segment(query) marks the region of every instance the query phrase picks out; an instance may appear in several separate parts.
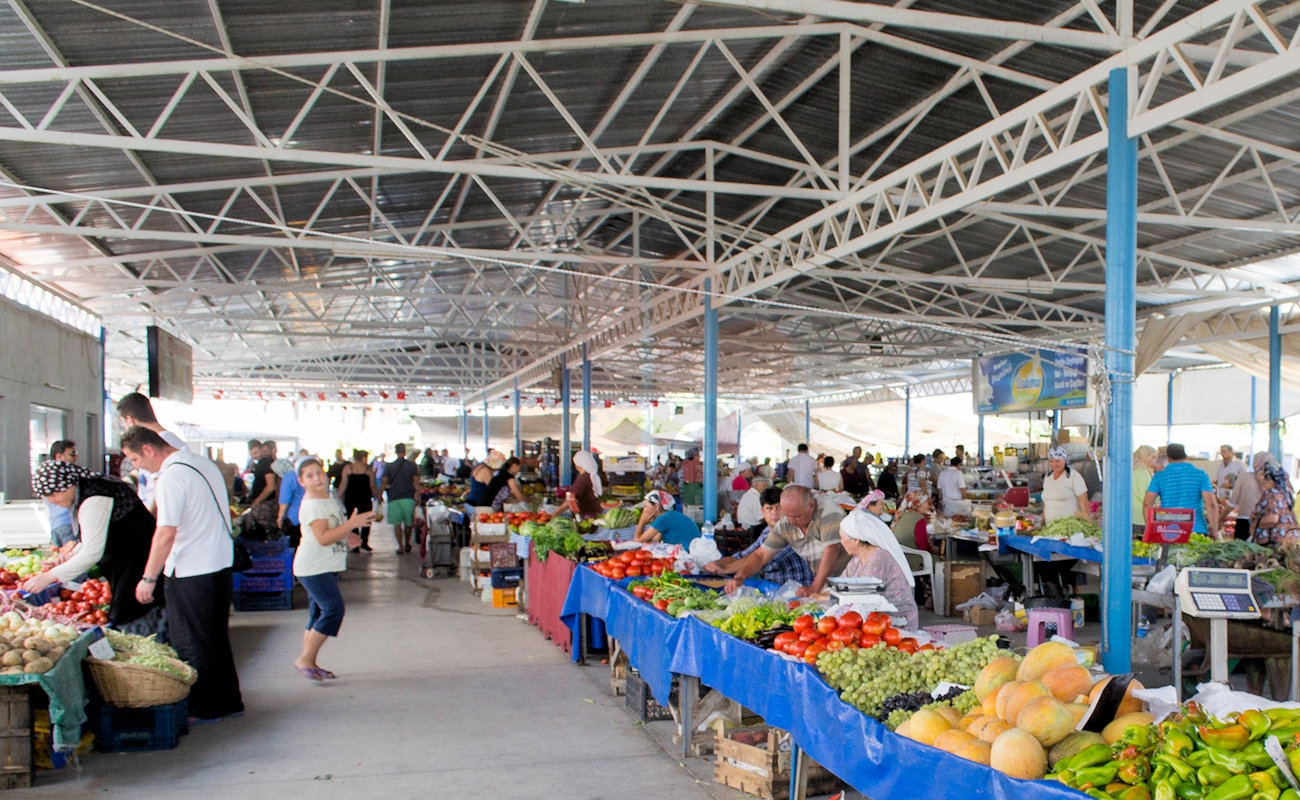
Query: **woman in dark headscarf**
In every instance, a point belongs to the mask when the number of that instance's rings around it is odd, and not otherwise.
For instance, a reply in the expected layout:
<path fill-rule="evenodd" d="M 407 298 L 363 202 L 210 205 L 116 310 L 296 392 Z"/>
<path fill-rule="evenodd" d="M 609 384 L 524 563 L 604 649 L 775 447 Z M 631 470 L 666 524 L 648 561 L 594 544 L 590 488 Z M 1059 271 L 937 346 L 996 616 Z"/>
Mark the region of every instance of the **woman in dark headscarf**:
<path fill-rule="evenodd" d="M 1262 546 L 1276 548 L 1281 545 L 1286 534 L 1296 528 L 1297 522 L 1292 509 L 1293 501 L 1285 470 L 1277 463 L 1264 464 L 1259 475 L 1262 492 L 1251 516 L 1251 541 Z"/>
<path fill-rule="evenodd" d="M 23 585 L 24 591 L 37 592 L 56 582 L 73 580 L 97 563 L 113 594 L 108 614 L 110 622 L 119 627 L 136 621 L 150 612 L 150 607 L 140 604 L 135 597 L 135 588 L 142 578 L 152 542 L 156 521 L 140 500 L 133 486 L 119 480 L 95 474 L 73 464 L 59 461 L 45 461 L 32 477 L 32 490 L 48 502 L 71 509 L 74 529 L 81 540 L 63 562 L 43 573 L 31 577 Z M 155 584 L 154 606 L 161 606 L 164 596 Z"/>

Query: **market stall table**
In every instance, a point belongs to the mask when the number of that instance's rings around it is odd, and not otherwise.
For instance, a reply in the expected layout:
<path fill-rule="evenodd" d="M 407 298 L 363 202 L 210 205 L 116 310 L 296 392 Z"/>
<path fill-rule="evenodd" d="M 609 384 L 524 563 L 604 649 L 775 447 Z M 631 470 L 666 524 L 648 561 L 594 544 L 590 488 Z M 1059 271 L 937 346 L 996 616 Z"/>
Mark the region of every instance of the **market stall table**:
<path fill-rule="evenodd" d="M 48 672 L 37 674 L 0 675 L 0 685 L 8 686 L 39 685 L 49 698 L 49 709 L 54 750 L 64 752 L 75 750 L 80 742 L 82 725 L 87 719 L 85 712 L 86 690 L 82 663 L 88 654 L 90 645 L 102 636 L 102 630 L 96 627 L 85 631 L 69 644 L 63 655 Z"/>
<path fill-rule="evenodd" d="M 1080 547 L 1058 540 L 1017 535 L 998 536 L 999 553 L 1015 551 L 1021 554 L 1023 569 L 1023 583 L 1027 587 L 1032 585 L 1033 575 L 1033 560 L 1036 558 L 1044 561 L 1073 559 L 1100 566 L 1103 556 L 1101 551 L 1091 547 Z M 1134 565 L 1148 566 L 1156 563 L 1151 559 L 1134 557 L 1132 561 Z"/>
<path fill-rule="evenodd" d="M 570 649 L 571 660 L 576 663 L 585 663 L 586 650 L 590 647 L 602 648 L 605 644 L 605 634 L 604 625 L 607 614 L 609 591 L 614 582 L 597 574 L 587 566 L 576 566 L 560 612 L 560 619 L 577 641 L 579 645 Z"/>

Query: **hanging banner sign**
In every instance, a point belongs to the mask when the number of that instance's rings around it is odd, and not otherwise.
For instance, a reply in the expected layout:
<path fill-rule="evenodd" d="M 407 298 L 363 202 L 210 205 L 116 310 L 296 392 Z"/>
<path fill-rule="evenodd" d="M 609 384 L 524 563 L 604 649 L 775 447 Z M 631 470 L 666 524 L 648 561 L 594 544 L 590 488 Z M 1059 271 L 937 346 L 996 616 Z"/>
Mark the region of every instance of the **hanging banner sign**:
<path fill-rule="evenodd" d="M 1088 394 L 1088 361 L 1083 347 L 1058 350 L 1038 349 L 1023 353 L 1012 353 L 977 359 L 972 362 L 972 378 L 974 410 L 976 414 L 993 414 L 1006 412 L 1086 407 L 1090 405 Z"/>
<path fill-rule="evenodd" d="M 1195 511 L 1191 509 L 1165 508 L 1149 508 L 1147 512 L 1147 522 L 1142 542 L 1156 544 L 1184 544 L 1188 542 L 1193 531 L 1195 519 Z"/>

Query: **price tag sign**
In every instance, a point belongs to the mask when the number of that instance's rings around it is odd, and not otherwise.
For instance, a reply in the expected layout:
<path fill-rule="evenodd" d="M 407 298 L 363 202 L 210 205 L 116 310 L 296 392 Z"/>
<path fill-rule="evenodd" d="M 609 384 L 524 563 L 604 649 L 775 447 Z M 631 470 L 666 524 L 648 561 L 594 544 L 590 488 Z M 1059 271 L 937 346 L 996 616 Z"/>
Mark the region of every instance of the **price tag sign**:
<path fill-rule="evenodd" d="M 91 657 L 101 660 L 112 660 L 115 654 L 114 650 L 106 638 L 101 638 L 92 643 L 89 647 L 89 653 Z"/>
<path fill-rule="evenodd" d="M 1195 511 L 1191 509 L 1169 508 L 1152 508 L 1147 510 L 1147 523 L 1143 538 L 1144 543 L 1168 545 L 1187 543 L 1193 530 L 1195 519 Z"/>

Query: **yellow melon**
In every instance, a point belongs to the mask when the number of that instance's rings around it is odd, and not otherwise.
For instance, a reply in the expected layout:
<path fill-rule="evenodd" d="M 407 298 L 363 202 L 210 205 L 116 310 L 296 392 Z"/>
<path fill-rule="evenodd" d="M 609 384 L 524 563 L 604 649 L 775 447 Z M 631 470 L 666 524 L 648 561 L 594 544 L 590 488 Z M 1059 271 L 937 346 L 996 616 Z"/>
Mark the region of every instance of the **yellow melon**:
<path fill-rule="evenodd" d="M 1144 703 L 1140 699 L 1133 697 L 1133 691 L 1146 688 L 1136 678 L 1129 683 L 1124 696 L 1116 712 L 1117 715 L 1143 711 Z M 1089 705 L 1094 703 L 1102 690 L 1111 678 L 1105 678 L 1098 681 L 1089 693 L 1088 700 Z"/>
<path fill-rule="evenodd" d="M 1069 664 L 1056 667 L 1044 673 L 1040 680 L 1050 688 L 1054 696 L 1063 703 L 1074 703 L 1081 696 L 1086 697 L 1090 692 L 1094 683 L 1091 673 L 1085 668 L 1076 664 Z"/>
<path fill-rule="evenodd" d="M 1130 712 L 1115 717 L 1110 723 L 1106 725 L 1101 734 L 1108 744 L 1112 744 L 1120 739 L 1125 729 L 1131 725 L 1147 726 L 1154 722 L 1154 716 L 1145 712 Z"/>
<path fill-rule="evenodd" d="M 999 736 L 991 745 L 989 766 L 1011 777 L 1029 780 L 1037 780 L 1045 774 L 1047 766 L 1046 754 L 1040 742 L 1029 732 L 1016 728 L 1011 728 Z"/>
<path fill-rule="evenodd" d="M 1017 674 L 1017 679 L 1023 682 L 1039 680 L 1045 673 L 1056 667 L 1077 664 L 1074 649 L 1062 643 L 1049 641 L 1038 645 L 1029 651 L 1020 665 Z"/>
<path fill-rule="evenodd" d="M 1000 657 L 990 662 L 980 671 L 973 685 L 973 689 L 977 698 L 982 701 L 990 694 L 1000 686 L 1016 679 L 1020 661 L 1011 657 Z"/>
<path fill-rule="evenodd" d="M 1022 683 L 1019 681 L 1013 681 L 999 687 L 992 696 L 995 700 L 994 715 L 1003 720 L 1007 720 L 1006 708 L 1009 698 Z"/>
<path fill-rule="evenodd" d="M 1008 723 L 995 717 L 990 717 L 987 722 L 974 731 L 971 731 L 979 740 L 990 744 L 994 741 L 1003 733 L 1012 728 Z"/>
<path fill-rule="evenodd" d="M 960 724 L 963 717 L 960 711 L 949 706 L 939 706 L 933 710 L 946 719 L 951 727 L 965 729 Z"/>
<path fill-rule="evenodd" d="M 1004 708 L 1005 714 L 1001 718 L 1014 725 L 1021 711 L 1029 701 L 1037 697 L 1053 697 L 1051 690 L 1044 684 L 1038 681 L 1018 684 L 1012 691 Z"/>
<path fill-rule="evenodd" d="M 1087 704 L 1081 703 L 1071 703 L 1066 706 L 1070 710 L 1076 726 L 1081 722 L 1089 707 Z"/>
<path fill-rule="evenodd" d="M 905 736 L 922 744 L 932 745 L 937 736 L 944 731 L 952 728 L 946 718 L 931 709 L 920 709 L 909 720 Z"/>
<path fill-rule="evenodd" d="M 974 762 L 986 765 L 990 764 L 990 755 L 991 747 L 989 743 L 980 740 L 972 739 L 957 742 L 948 752 Z"/>
<path fill-rule="evenodd" d="M 940 732 L 931 745 L 947 752 L 952 752 L 952 748 L 962 741 L 977 741 L 972 735 L 964 731 L 955 729 L 951 729 Z"/>
<path fill-rule="evenodd" d="M 1063 739 L 1073 731 L 1074 721 L 1069 709 L 1055 697 L 1045 696 L 1034 698 L 1024 705 L 1016 720 L 1016 727 L 1029 732 L 1045 747 L 1050 747 Z"/>

